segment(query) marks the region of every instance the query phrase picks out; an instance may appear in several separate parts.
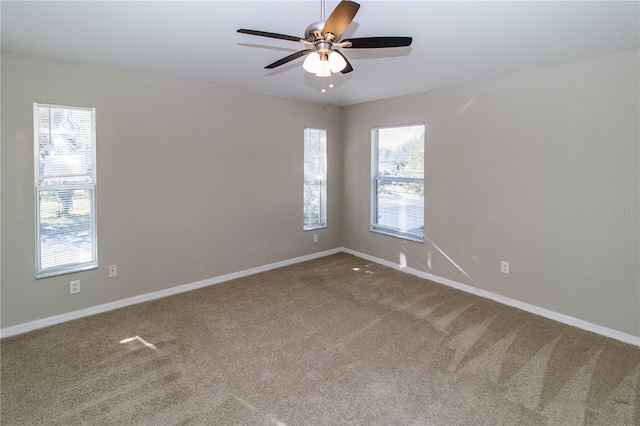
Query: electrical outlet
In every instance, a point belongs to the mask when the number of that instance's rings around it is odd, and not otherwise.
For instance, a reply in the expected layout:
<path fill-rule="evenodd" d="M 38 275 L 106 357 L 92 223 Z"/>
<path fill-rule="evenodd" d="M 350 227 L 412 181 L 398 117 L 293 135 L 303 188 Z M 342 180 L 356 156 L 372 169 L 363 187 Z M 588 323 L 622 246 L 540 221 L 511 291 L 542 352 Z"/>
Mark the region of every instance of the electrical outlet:
<path fill-rule="evenodd" d="M 509 274 L 509 262 L 503 261 L 501 261 L 501 271 L 502 273 Z"/>
<path fill-rule="evenodd" d="M 75 280 L 70 282 L 70 294 L 75 294 L 80 292 L 80 282 L 79 280 Z"/>
<path fill-rule="evenodd" d="M 117 275 L 117 265 L 112 265 L 108 266 L 108 276 L 109 278 L 118 276 Z"/>
<path fill-rule="evenodd" d="M 316 243 L 318 242 L 318 236 L 317 234 L 313 234 L 313 242 Z"/>

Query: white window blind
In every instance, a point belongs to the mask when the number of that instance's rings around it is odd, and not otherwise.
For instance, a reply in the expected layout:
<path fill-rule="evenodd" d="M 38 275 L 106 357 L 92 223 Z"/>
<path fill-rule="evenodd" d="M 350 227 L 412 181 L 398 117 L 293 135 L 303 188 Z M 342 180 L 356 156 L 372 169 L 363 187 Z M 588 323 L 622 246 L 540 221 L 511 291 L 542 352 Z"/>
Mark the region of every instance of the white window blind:
<path fill-rule="evenodd" d="M 34 110 L 36 229 L 36 277 L 40 278 L 94 268 L 97 267 L 97 256 L 95 198 L 96 175 L 95 170 L 95 109 L 34 103 Z"/>
<path fill-rule="evenodd" d="M 304 128 L 304 188 L 303 229 L 307 230 L 326 227 L 326 203 L 327 193 L 326 182 L 327 178 L 326 169 L 326 146 L 327 134 L 326 130 L 322 129 Z"/>
<path fill-rule="evenodd" d="M 371 230 L 377 232 L 417 241 L 424 241 L 424 138 L 425 128 L 424 124 L 413 124 L 415 125 L 376 128 L 372 129 L 372 207 Z"/>

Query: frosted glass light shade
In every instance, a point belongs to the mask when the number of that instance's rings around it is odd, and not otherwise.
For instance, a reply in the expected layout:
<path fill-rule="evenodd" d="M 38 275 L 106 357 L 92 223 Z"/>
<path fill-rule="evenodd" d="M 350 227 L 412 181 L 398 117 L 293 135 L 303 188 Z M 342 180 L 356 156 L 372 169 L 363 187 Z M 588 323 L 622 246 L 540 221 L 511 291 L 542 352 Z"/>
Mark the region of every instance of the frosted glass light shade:
<path fill-rule="evenodd" d="M 323 60 L 325 61 L 320 61 L 316 72 L 315 75 L 319 77 L 327 77 L 331 75 L 331 71 L 329 63 L 327 60 Z"/>
<path fill-rule="evenodd" d="M 303 64 L 303 68 L 307 71 L 311 73 L 315 73 L 318 71 L 320 64 L 321 61 L 320 56 L 317 52 L 313 52 L 308 55 Z"/>
<path fill-rule="evenodd" d="M 331 72 L 336 73 L 342 71 L 346 67 L 347 63 L 343 56 L 334 51 L 329 54 L 328 60 Z"/>

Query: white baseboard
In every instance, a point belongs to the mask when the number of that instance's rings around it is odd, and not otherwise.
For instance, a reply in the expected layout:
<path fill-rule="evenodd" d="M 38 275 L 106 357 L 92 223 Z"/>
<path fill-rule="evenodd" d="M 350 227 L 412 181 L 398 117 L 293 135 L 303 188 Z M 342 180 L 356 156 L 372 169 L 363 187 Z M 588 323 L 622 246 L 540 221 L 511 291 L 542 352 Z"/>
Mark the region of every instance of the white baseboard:
<path fill-rule="evenodd" d="M 189 291 L 217 284 L 282 267 L 291 265 L 343 252 L 407 273 L 472 294 L 485 298 L 572 326 L 640 347 L 640 337 L 591 323 L 484 290 L 389 261 L 345 248 L 337 248 L 325 251 L 265 265 L 200 281 L 182 285 L 166 289 L 71 312 L 25 323 L 0 329 L 0 338 L 7 337 L 96 314 Z"/>
<path fill-rule="evenodd" d="M 469 293 L 485 298 L 544 317 L 575 327 L 640 347 L 640 337 L 636 336 L 598 325 L 536 306 L 497 294 L 441 277 L 422 271 L 372 256 L 361 253 L 350 249 L 343 248 L 342 251 L 367 260 L 441 284 Z"/>
<path fill-rule="evenodd" d="M 342 248 L 338 248 L 273 263 L 200 281 L 169 288 L 167 289 L 145 294 L 100 305 L 79 310 L 0 329 L 0 338 L 3 338 L 54 325 L 92 315 L 105 312 L 124 307 L 161 298 L 209 286 L 282 267 L 299 263 L 342 252 Z"/>

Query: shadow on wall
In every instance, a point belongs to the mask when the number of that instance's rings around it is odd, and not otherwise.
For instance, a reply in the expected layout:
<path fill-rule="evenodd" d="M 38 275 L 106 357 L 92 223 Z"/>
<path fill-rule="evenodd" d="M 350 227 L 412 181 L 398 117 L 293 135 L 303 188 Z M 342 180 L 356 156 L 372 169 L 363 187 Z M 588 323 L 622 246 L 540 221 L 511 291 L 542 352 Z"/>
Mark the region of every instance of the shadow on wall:
<path fill-rule="evenodd" d="M 426 235 L 423 236 L 430 244 L 434 248 L 441 254 L 456 268 L 470 280 L 470 281 L 475 282 L 475 280 L 457 263 L 443 250 L 437 245 Z M 426 267 L 419 260 L 415 259 L 413 260 L 419 264 L 423 271 L 431 275 L 432 267 L 432 251 L 429 247 L 427 257 L 427 263 Z M 407 267 L 407 258 L 405 252 L 408 254 L 409 250 L 407 247 L 403 247 L 404 252 L 399 252 L 399 258 L 398 262 L 402 269 Z"/>

